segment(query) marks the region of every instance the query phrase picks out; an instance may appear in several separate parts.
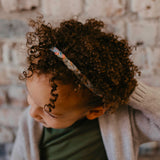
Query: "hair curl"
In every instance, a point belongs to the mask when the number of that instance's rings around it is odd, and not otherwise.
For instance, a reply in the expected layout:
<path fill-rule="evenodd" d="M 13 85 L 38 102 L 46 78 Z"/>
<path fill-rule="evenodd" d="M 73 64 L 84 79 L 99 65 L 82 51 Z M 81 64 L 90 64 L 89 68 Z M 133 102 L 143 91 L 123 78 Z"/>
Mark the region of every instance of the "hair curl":
<path fill-rule="evenodd" d="M 54 103 L 59 95 L 53 93 L 57 87 L 54 81 L 59 80 L 64 84 L 72 83 L 76 89 L 82 88 L 86 88 L 68 68 L 64 64 L 61 60 L 50 51 L 50 48 L 56 47 L 64 53 L 90 81 L 94 86 L 96 88 L 102 91 L 105 98 L 105 104 L 115 103 L 120 105 L 126 103 L 130 95 L 138 83 L 134 77 L 137 72 L 140 76 L 140 73 L 138 69 L 129 58 L 132 53 L 132 48 L 126 40 L 120 38 L 112 33 L 106 33 L 102 31 L 104 24 L 104 22 L 93 19 L 89 19 L 83 24 L 77 20 L 71 19 L 70 20 L 61 22 L 59 27 L 53 28 L 50 23 L 46 24 L 42 17 L 40 17 L 35 20 L 31 19 L 29 25 L 35 30 L 32 32 L 28 32 L 26 35 L 27 42 L 26 45 L 28 49 L 28 54 L 27 58 L 28 66 L 27 70 L 23 72 L 24 79 L 30 78 L 34 73 L 43 74 L 50 74 L 53 76 L 50 80 L 51 88 L 52 86 L 51 94 L 53 98 L 50 99 L 51 104 L 48 105 L 55 107 Z M 94 107 L 104 104 L 101 98 L 92 93 L 88 89 L 88 101 L 87 105 Z M 115 111 L 118 106 L 114 105 L 108 108 L 108 111 Z"/>

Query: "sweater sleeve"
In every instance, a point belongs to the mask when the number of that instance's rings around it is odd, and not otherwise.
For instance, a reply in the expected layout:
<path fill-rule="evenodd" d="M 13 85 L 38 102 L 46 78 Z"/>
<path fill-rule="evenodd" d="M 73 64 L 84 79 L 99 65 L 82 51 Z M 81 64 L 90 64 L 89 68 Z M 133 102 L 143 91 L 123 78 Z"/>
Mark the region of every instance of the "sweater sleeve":
<path fill-rule="evenodd" d="M 135 136 L 135 141 L 138 141 L 140 144 L 143 143 L 151 141 L 160 141 L 160 88 L 156 88 L 149 86 L 145 84 L 140 81 L 138 81 L 138 86 L 137 86 L 132 94 L 129 99 L 129 103 L 128 103 L 132 108 L 131 121 L 133 130 L 134 138 Z"/>
<path fill-rule="evenodd" d="M 9 159 L 14 160 L 25 160 L 25 152 L 23 150 L 24 146 L 23 148 L 23 141 L 22 143 L 23 139 L 23 128 L 24 124 L 23 123 L 26 118 L 26 109 L 22 114 L 19 121 L 17 135 L 16 133 L 16 138 L 14 144 L 11 155 L 11 158 Z"/>
<path fill-rule="evenodd" d="M 20 119 L 19 124 L 18 130 L 15 142 L 13 148 L 11 156 L 11 160 L 38 160 L 40 159 L 39 154 L 39 147 L 38 149 L 39 142 L 42 132 L 42 125 L 41 125 L 33 120 L 30 116 L 29 113 L 29 106 L 23 113 Z"/>

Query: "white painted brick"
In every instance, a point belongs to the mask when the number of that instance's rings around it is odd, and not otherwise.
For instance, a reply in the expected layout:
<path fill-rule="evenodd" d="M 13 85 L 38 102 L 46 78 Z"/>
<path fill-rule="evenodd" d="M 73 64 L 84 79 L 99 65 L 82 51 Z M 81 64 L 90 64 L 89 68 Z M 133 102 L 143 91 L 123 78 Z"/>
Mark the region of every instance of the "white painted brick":
<path fill-rule="evenodd" d="M 85 14 L 89 17 L 98 17 L 119 16 L 124 14 L 125 10 L 126 0 L 120 0 L 122 1 L 116 0 L 86 0 L 85 13 L 83 14 Z"/>
<path fill-rule="evenodd" d="M 2 59 L 3 63 L 7 64 L 11 64 L 12 63 L 16 65 L 22 65 L 26 64 L 26 52 L 27 52 L 25 44 L 7 43 L 7 42 L 3 44 L 2 47 Z"/>
<path fill-rule="evenodd" d="M 29 10 L 33 8 L 35 8 L 39 6 L 39 0 L 25 0 L 27 1 L 23 0 L 1 0 L 2 8 L 3 8 L 5 12 L 11 12 L 21 10 Z"/>
<path fill-rule="evenodd" d="M 152 72 L 156 75 L 159 75 L 160 77 L 160 48 L 156 48 L 154 47 L 151 51 L 147 51 L 148 63 L 152 68 Z"/>
<path fill-rule="evenodd" d="M 18 0 L 1 0 L 1 4 L 4 10 L 4 11 L 9 12 L 10 12 L 14 11 L 18 9 Z"/>
<path fill-rule="evenodd" d="M 112 32 L 117 35 L 123 38 L 125 38 L 125 23 L 122 19 L 120 20 L 116 20 L 108 18 L 103 17 L 99 18 L 95 18 L 98 20 L 102 20 L 104 23 L 104 28 L 101 30 L 107 33 L 110 32 Z M 78 16 L 78 21 L 82 21 L 80 22 L 85 23 L 86 20 L 90 18 L 88 17 L 87 17 L 83 15 L 79 17 Z"/>
<path fill-rule="evenodd" d="M 131 9 L 133 12 L 137 12 L 140 17 L 147 18 L 155 18 L 160 16 L 160 1 L 158 0 L 131 0 Z"/>
<path fill-rule="evenodd" d="M 20 99 L 11 99 L 9 104 L 12 106 L 19 108 L 17 107 L 22 108 L 23 108 L 27 106 L 28 106 L 27 100 L 25 99 L 26 100 Z"/>
<path fill-rule="evenodd" d="M 22 71 L 25 69 L 22 67 L 18 66 L 14 66 L 7 64 L 9 65 L 4 65 L 0 64 L 0 85 L 19 84 L 23 84 L 24 82 L 19 80 L 19 74 L 23 72 Z"/>
<path fill-rule="evenodd" d="M 150 82 L 153 78 L 154 80 L 154 76 L 157 77 L 159 76 L 160 77 L 160 48 L 157 48 L 153 47 L 155 48 L 145 47 L 147 48 L 142 47 L 138 47 L 136 51 L 134 51 L 132 56 L 131 57 L 131 58 L 134 62 L 140 69 L 142 73 L 142 77 L 146 77 L 144 78 L 147 79 L 147 77 L 151 79 Z M 160 81 L 156 83 L 156 85 L 160 85 Z M 152 78 L 149 76 L 152 75 Z"/>
<path fill-rule="evenodd" d="M 0 43 L 0 64 L 2 61 L 2 49 L 3 43 Z"/>
<path fill-rule="evenodd" d="M 9 88 L 8 93 L 9 98 L 18 99 L 20 99 L 25 100 L 26 98 L 26 91 L 24 87 L 20 86 L 17 86 L 13 85 Z"/>
<path fill-rule="evenodd" d="M 10 105 L 18 107 L 23 107 L 21 108 L 28 106 L 26 95 L 26 91 L 24 87 L 20 86 L 17 86 L 13 85 L 8 89 L 8 97 L 9 103 Z"/>
<path fill-rule="evenodd" d="M 9 143 L 13 141 L 14 137 L 13 133 L 12 133 L 11 129 L 9 129 L 5 127 L 0 127 L 0 141 L 1 145 L 3 143 Z"/>
<path fill-rule="evenodd" d="M 25 67 L 17 66 L 7 66 L 6 69 L 7 73 L 7 77 L 10 81 L 12 84 L 24 84 L 24 81 L 20 81 L 19 79 L 19 75 L 23 72 L 24 68 Z"/>
<path fill-rule="evenodd" d="M 158 30 L 157 43 L 158 44 L 155 44 L 160 46 L 160 21 L 158 21 Z"/>
<path fill-rule="evenodd" d="M 20 65 L 24 66 L 26 63 L 26 54 L 27 52 L 25 44 L 13 44 L 12 46 L 11 57 L 12 55 L 12 60 L 13 64 Z"/>
<path fill-rule="evenodd" d="M 83 1 L 81 0 L 60 0 L 62 1 L 58 0 L 41 0 L 41 4 L 42 8 L 41 9 L 43 13 L 49 16 L 52 16 L 52 18 L 57 19 L 61 19 L 70 18 L 72 17 L 80 14 L 82 10 Z"/>
<path fill-rule="evenodd" d="M 114 20 L 106 20 L 108 21 L 101 19 L 103 20 L 105 24 L 104 31 L 106 30 L 106 32 L 112 32 L 117 35 L 121 37 L 121 38 L 125 38 L 125 25 L 124 21 L 120 20 L 121 21 L 117 20 L 112 19 Z"/>
<path fill-rule="evenodd" d="M 146 48 L 142 47 L 137 47 L 137 49 L 132 51 L 134 52 L 133 53 L 130 58 L 131 58 L 131 59 L 134 63 L 134 64 L 138 66 L 138 67 L 141 72 L 141 76 L 149 76 L 153 74 L 152 71 L 152 66 L 150 66 L 148 60 L 146 50 Z"/>
<path fill-rule="evenodd" d="M 118 20 L 120 21 L 113 21 L 113 25 L 115 28 L 114 33 L 119 36 L 123 38 L 125 38 L 126 34 L 125 36 L 125 25 L 124 21 Z"/>
<path fill-rule="evenodd" d="M 8 78 L 7 67 L 6 66 L 1 64 L 0 67 L 0 85 L 7 85 L 11 83 L 10 79 Z"/>
<path fill-rule="evenodd" d="M 0 106 L 5 103 L 6 103 L 6 92 L 5 91 L 1 86 L 0 91 Z"/>
<path fill-rule="evenodd" d="M 6 109 L 7 108 L 1 108 L 0 111 L 0 125 L 8 127 L 18 127 L 18 122 L 20 117 L 22 113 L 22 111 L 17 109 L 10 108 Z"/>
<path fill-rule="evenodd" d="M 23 20 L 15 19 L 7 20 L 9 19 L 0 19 L 0 39 L 7 38 L 11 39 L 9 40 L 14 40 L 19 38 L 20 39 L 24 39 L 26 32 L 30 31 L 29 30 L 29 28 L 27 24 Z"/>
<path fill-rule="evenodd" d="M 2 59 L 3 63 L 7 63 L 6 64 L 11 62 L 11 58 L 12 60 L 11 55 L 11 44 L 7 43 L 4 43 L 2 47 Z"/>
<path fill-rule="evenodd" d="M 39 0 L 19 0 L 18 3 L 18 9 L 23 10 L 29 10 L 33 8 L 35 8 L 39 6 Z"/>
<path fill-rule="evenodd" d="M 160 87 L 160 76 L 153 75 L 151 76 L 141 76 L 141 80 L 144 80 L 142 81 L 149 85 L 155 87 Z"/>
<path fill-rule="evenodd" d="M 134 44 L 138 43 L 136 42 L 141 42 L 145 44 L 146 45 L 151 45 L 151 46 L 155 45 L 156 41 L 157 31 L 157 23 L 150 21 L 152 22 L 148 21 L 142 20 L 141 21 L 131 22 L 128 23 L 128 29 L 127 34 L 129 41 L 130 41 Z"/>

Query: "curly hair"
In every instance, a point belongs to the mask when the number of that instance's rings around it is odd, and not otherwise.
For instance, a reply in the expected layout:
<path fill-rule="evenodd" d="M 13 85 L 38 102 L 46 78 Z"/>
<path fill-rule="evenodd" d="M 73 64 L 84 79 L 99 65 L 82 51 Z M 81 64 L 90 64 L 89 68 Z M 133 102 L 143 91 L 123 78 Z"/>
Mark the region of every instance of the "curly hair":
<path fill-rule="evenodd" d="M 94 87 L 102 91 L 105 98 L 105 102 L 98 96 L 88 90 L 88 100 L 87 105 L 91 107 L 95 107 L 100 105 L 107 104 L 115 103 L 120 105 L 127 103 L 128 99 L 130 95 L 138 83 L 134 77 L 137 72 L 140 76 L 140 72 L 138 69 L 130 59 L 129 57 L 132 53 L 133 47 L 129 46 L 127 40 L 123 39 L 112 33 L 107 33 L 102 31 L 104 25 L 103 21 L 98 20 L 94 19 L 87 19 L 84 24 L 76 20 L 72 19 L 65 21 L 61 22 L 59 27 L 53 28 L 50 23 L 46 24 L 42 17 L 38 17 L 36 20 L 31 19 L 28 24 L 33 28 L 33 32 L 29 32 L 25 35 L 27 40 L 26 45 L 28 49 L 27 56 L 28 67 L 22 74 L 24 79 L 30 78 L 34 73 L 41 74 L 48 74 L 52 75 L 50 82 L 52 88 L 51 90 L 51 94 L 53 98 L 50 99 L 50 106 L 55 107 L 54 104 L 58 97 L 58 95 L 53 93 L 57 87 L 55 80 L 60 80 L 64 84 L 68 84 L 72 83 L 76 91 L 80 88 L 87 89 L 75 75 L 72 71 L 70 71 L 60 59 L 50 51 L 50 48 L 56 47 L 64 53 L 68 59 L 74 63 L 81 72 L 83 74 L 90 80 Z M 118 105 L 113 105 L 108 108 L 108 111 L 113 112 L 117 109 Z"/>

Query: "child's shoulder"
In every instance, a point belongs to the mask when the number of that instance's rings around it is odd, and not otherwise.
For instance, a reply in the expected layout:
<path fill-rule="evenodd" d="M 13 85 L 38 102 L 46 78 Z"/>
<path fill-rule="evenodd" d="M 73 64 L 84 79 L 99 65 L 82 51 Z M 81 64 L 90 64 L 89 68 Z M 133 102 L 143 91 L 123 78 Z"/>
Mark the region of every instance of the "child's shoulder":
<path fill-rule="evenodd" d="M 112 125 L 110 126 L 117 124 L 117 125 L 122 124 L 125 122 L 123 121 L 127 121 L 129 120 L 129 116 L 132 114 L 133 110 L 128 104 L 122 104 L 124 105 L 120 105 L 117 110 L 113 113 L 109 114 L 108 115 L 106 111 L 106 114 L 105 114 L 100 117 L 100 121 L 102 121 L 106 122 L 106 125 Z"/>

